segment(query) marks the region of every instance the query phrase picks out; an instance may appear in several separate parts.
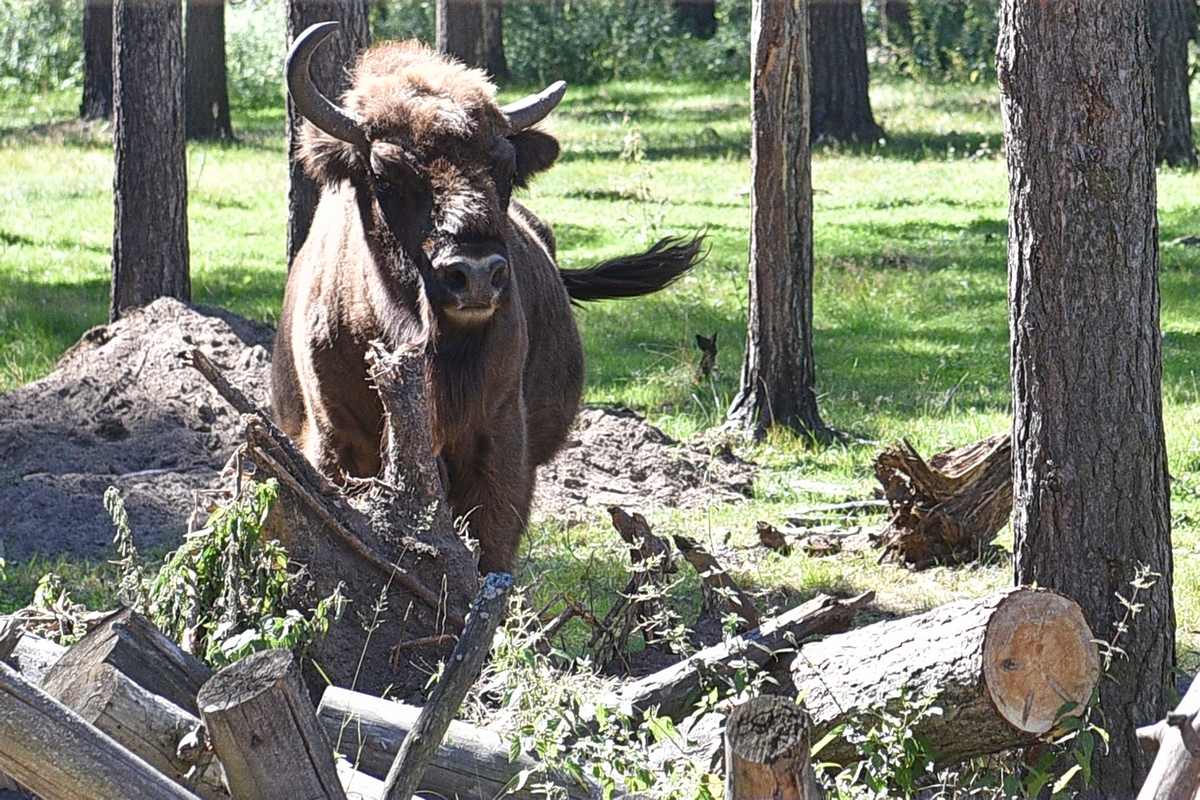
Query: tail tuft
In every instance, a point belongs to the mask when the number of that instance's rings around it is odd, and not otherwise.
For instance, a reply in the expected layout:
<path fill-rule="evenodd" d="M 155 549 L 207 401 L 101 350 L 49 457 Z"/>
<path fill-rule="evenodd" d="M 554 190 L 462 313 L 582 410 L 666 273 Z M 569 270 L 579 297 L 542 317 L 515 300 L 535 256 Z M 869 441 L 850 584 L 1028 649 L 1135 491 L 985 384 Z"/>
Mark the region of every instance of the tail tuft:
<path fill-rule="evenodd" d="M 571 300 L 578 302 L 642 296 L 665 288 L 694 267 L 707 253 L 702 253 L 704 235 L 699 234 L 689 240 L 682 237 L 664 237 L 643 254 L 620 257 L 582 270 L 559 270 Z"/>

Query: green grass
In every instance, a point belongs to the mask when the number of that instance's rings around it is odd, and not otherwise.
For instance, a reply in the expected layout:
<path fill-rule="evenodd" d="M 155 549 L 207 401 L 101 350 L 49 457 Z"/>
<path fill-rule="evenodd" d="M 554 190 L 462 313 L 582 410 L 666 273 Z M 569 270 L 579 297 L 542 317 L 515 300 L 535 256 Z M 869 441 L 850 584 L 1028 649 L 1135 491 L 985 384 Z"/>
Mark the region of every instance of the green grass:
<path fill-rule="evenodd" d="M 661 533 L 685 532 L 709 544 L 753 545 L 756 519 L 776 521 L 795 507 L 871 494 L 875 484 L 870 464 L 881 445 L 905 436 L 924 452 L 963 444 L 1010 426 L 1005 259 L 1007 189 L 995 88 L 886 84 L 873 87 L 873 102 L 888 139 L 855 147 L 817 145 L 814 161 L 816 290 L 814 344 L 821 412 L 828 425 L 853 434 L 855 443 L 814 450 L 791 436 L 775 435 L 744 453 L 767 466 L 752 503 L 693 512 L 655 510 L 648 516 Z M 548 126 L 564 142 L 562 161 L 521 199 L 556 228 L 563 266 L 578 267 L 644 246 L 664 235 L 707 230 L 710 256 L 672 291 L 639 300 L 590 305 L 577 312 L 588 357 L 587 402 L 631 405 L 674 436 L 686 437 L 720 422 L 736 387 L 745 335 L 750 168 L 748 86 L 624 83 L 572 90 Z M 0 98 L 0 206 L 0 389 L 7 390 L 44 374 L 87 327 L 106 321 L 112 210 L 110 145 L 107 132 L 73 123 L 74 97 Z M 194 299 L 274 323 L 283 288 L 286 180 L 281 109 L 238 115 L 239 143 L 189 146 L 190 232 Z M 1200 619 L 1200 355 L 1200 250 L 1163 244 L 1164 407 L 1171 469 L 1180 652 L 1193 664 Z M 880 613 L 904 613 L 1004 586 L 1012 580 L 1007 563 L 915 574 L 875 564 L 873 556 L 815 559 L 767 557 L 737 576 L 777 606 L 818 591 L 878 591 Z M 602 613 L 625 581 L 623 549 L 600 514 L 581 525 L 540 518 L 533 526 L 522 578 L 533 584 L 534 606 L 565 590 Z M 1159 182 L 1161 241 L 1200 232 L 1200 175 L 1164 169 Z M 697 384 L 694 334 L 717 332 L 720 346 L 715 380 Z M 678 590 L 681 609 L 694 608 L 695 588 Z"/>

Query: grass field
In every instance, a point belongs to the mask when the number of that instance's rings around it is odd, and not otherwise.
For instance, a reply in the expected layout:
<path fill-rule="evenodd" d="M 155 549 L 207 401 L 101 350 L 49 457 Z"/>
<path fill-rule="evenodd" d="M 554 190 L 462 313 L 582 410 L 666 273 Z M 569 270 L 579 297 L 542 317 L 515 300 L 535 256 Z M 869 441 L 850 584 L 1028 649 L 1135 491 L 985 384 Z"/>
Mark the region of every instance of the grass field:
<path fill-rule="evenodd" d="M 794 507 L 869 495 L 875 485 L 870 465 L 881 444 L 906 437 L 925 453 L 1007 429 L 1010 409 L 1005 263 L 1006 181 L 995 87 L 873 86 L 873 103 L 888 140 L 856 148 L 817 146 L 814 158 L 816 282 L 815 343 L 821 413 L 829 425 L 852 434 L 856 443 L 817 449 L 782 434 L 744 452 L 767 467 L 752 503 L 692 513 L 658 510 L 649 515 L 659 531 L 750 545 L 756 519 L 775 521 Z M 556 228 L 562 264 L 573 268 L 646 245 L 662 235 L 706 230 L 711 253 L 702 266 L 671 291 L 640 300 L 589 306 L 578 313 L 589 360 L 587 401 L 632 406 L 674 436 L 685 437 L 720 422 L 736 386 L 745 332 L 750 169 L 748 86 L 652 85 L 638 83 L 574 89 L 548 125 L 564 143 L 563 158 L 521 199 Z M 0 391 L 42 376 L 87 327 L 106 321 L 112 215 L 112 159 L 108 133 L 72 123 L 74 95 L 0 101 L 0 301 Z M 188 155 L 193 299 L 273 323 L 284 283 L 285 168 L 281 110 L 235 119 L 241 141 L 231 145 L 191 145 Z M 1167 243 L 1200 230 L 1200 175 L 1166 170 L 1159 177 L 1163 305 L 1164 405 L 1172 481 L 1179 653 L 1194 665 L 1200 625 L 1200 384 L 1200 251 Z M 1012 580 L 1008 563 L 911 573 L 876 564 L 873 556 L 820 559 L 769 557 L 741 579 L 775 605 L 821 590 L 878 590 L 882 612 L 908 612 L 1006 585 Z M 568 528 L 552 518 L 534 524 L 522 575 L 537 599 L 580 585 L 597 603 L 624 584 L 623 553 L 599 515 L 593 524 Z M 718 331 L 721 348 L 715 380 L 696 383 L 694 334 Z M 30 580 L 9 565 L 13 578 L 2 593 L 5 605 L 25 603 Z M 696 602 L 697 591 L 678 590 L 681 609 Z"/>

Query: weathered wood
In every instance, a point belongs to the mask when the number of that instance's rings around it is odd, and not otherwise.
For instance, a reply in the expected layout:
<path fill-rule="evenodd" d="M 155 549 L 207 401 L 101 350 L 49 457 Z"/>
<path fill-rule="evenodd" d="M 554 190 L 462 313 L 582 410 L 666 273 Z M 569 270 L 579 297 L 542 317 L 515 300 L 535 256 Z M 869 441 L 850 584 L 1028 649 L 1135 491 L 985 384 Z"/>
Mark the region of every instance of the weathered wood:
<path fill-rule="evenodd" d="M 887 448 L 876 457 L 875 470 L 890 508 L 889 524 L 879 536 L 886 556 L 891 555 L 908 567 L 919 569 L 939 563 L 958 563 L 978 559 L 989 550 L 997 533 L 1008 521 L 1012 509 L 1011 434 L 1004 432 L 959 448 L 953 448 L 934 455 L 926 462 L 906 439 L 896 448 Z"/>
<path fill-rule="evenodd" d="M 6 664 L 0 664 L 0 769 L 45 800 L 106 800 L 129 797 L 197 799 L 195 795 L 174 782 L 35 686 Z"/>
<path fill-rule="evenodd" d="M 221 785 L 218 766 L 208 764 L 197 765 L 179 756 L 179 743 L 201 725 L 198 718 L 161 697 L 150 693 L 107 663 L 99 663 L 74 671 L 61 670 L 48 675 L 42 689 L 165 775 L 204 798 L 221 798 L 227 796 Z"/>
<path fill-rule="evenodd" d="M 201 352 L 191 351 L 186 357 L 243 416 L 248 453 L 262 475 L 278 479 L 282 494 L 269 521 L 270 533 L 283 543 L 293 560 L 305 564 L 311 577 L 290 600 L 297 608 L 309 608 L 338 589 L 358 611 L 332 623 L 327 634 L 311 644 L 307 654 L 322 670 L 306 669 L 306 676 L 314 690 L 330 681 L 376 693 L 391 692 L 402 697 L 422 689 L 427 676 L 425 665 L 446 658 L 451 648 L 449 634 L 458 633 L 478 581 L 474 557 L 457 534 L 443 492 L 432 447 L 424 385 L 424 350 L 416 346 L 391 354 L 376 350 L 369 355 L 371 376 L 386 411 L 381 480 L 349 480 L 344 488 L 335 485 L 311 465 L 293 442 L 222 375 Z M 366 625 L 360 617 L 385 599 L 392 612 Z"/>
<path fill-rule="evenodd" d="M 816 782 L 811 762 L 811 722 L 802 707 L 791 700 L 776 696 L 759 696 L 751 699 L 735 708 L 728 716 L 725 727 L 726 800 L 760 800 L 767 797 L 776 800 L 821 800 L 823 796 Z"/>
<path fill-rule="evenodd" d="M 25 631 L 19 638 L 11 655 L 2 660 L 21 673 L 24 678 L 38 686 L 47 672 L 67 651 L 66 647 L 38 635 Z"/>
<path fill-rule="evenodd" d="M 434 754 L 418 787 L 418 791 L 431 797 L 508 797 L 514 800 L 533 800 L 541 795 L 528 786 L 511 794 L 503 794 L 505 786 L 522 770 L 535 768 L 535 761 L 522 753 L 511 761 L 509 744 L 497 733 L 459 721 L 452 721 L 446 735 Z M 345 755 L 362 772 L 378 778 L 385 777 L 402 742 L 417 720 L 421 708 L 331 686 L 325 690 L 317 710 L 318 718 L 337 751 Z M 571 800 L 585 800 L 591 796 L 586 787 L 567 784 L 566 789 Z"/>
<path fill-rule="evenodd" d="M 506 573 L 490 573 L 485 579 L 476 597 L 465 627 L 452 655 L 413 727 L 402 743 L 385 780 L 385 795 L 388 800 L 409 800 L 417 790 L 428 765 L 442 741 L 467 692 L 478 678 L 484 662 L 490 653 L 495 631 L 506 616 L 508 599 L 513 587 L 513 577 Z"/>
<path fill-rule="evenodd" d="M 1100 675 L 1100 663 L 1093 635 L 1075 602 L 1055 592 L 1018 588 L 980 598 L 948 604 L 921 615 L 882 622 L 803 646 L 792 663 L 793 681 L 814 721 L 814 737 L 822 737 L 848 718 L 880 709 L 895 713 L 932 692 L 941 711 L 917 722 L 912 732 L 927 737 L 940 765 L 1028 744 L 1052 730 L 1065 703 L 1076 702 L 1075 715 L 1082 712 Z M 822 760 L 845 764 L 858 759 L 856 748 L 838 737 L 819 753 Z"/>
<path fill-rule="evenodd" d="M 229 791 L 234 800 L 343 800 L 345 796 L 334 763 L 332 749 L 314 714 L 292 652 L 283 649 L 262 651 L 222 669 L 201 688 L 197 701 L 215 753 L 223 768 Z"/>
<path fill-rule="evenodd" d="M 1178 798 L 1196 798 L 1200 793 L 1200 681 L 1194 679 L 1185 696 L 1167 718 L 1155 724 L 1139 728 L 1137 734 L 1144 750 L 1156 756 L 1136 800 L 1174 800 Z"/>
<path fill-rule="evenodd" d="M 197 714 L 196 695 L 200 688 L 212 675 L 211 670 L 192 656 L 186 653 L 145 618 L 128 608 L 123 608 L 110 615 L 72 647 L 45 674 L 42 683 L 47 686 L 64 685 L 74 681 L 77 674 L 87 673 L 98 664 L 107 663 L 151 694 L 161 697 L 193 715 Z"/>
<path fill-rule="evenodd" d="M 385 793 L 385 787 L 382 780 L 355 769 L 353 765 L 343 758 L 337 758 L 336 763 L 336 769 L 344 791 L 348 800 L 383 800 Z"/>
<path fill-rule="evenodd" d="M 674 535 L 673 539 L 681 554 L 703 579 L 706 587 L 705 596 L 707 605 L 726 605 L 742 619 L 739 629 L 743 631 L 756 628 L 761 624 L 760 615 L 752 598 L 745 592 L 712 555 L 697 542 L 689 537 L 682 535 Z"/>
<path fill-rule="evenodd" d="M 678 721 L 689 713 L 702 675 L 731 672 L 733 662 L 745 660 L 761 666 L 776 655 L 793 651 L 797 643 L 810 636 L 824 635 L 847 630 L 852 625 L 855 613 L 874 599 L 874 592 L 868 592 L 848 600 L 839 600 L 822 594 L 766 622 L 758 628 L 738 637 L 698 652 L 686 660 L 622 687 L 615 692 L 615 702 L 643 712 L 656 705 L 660 714 Z"/>

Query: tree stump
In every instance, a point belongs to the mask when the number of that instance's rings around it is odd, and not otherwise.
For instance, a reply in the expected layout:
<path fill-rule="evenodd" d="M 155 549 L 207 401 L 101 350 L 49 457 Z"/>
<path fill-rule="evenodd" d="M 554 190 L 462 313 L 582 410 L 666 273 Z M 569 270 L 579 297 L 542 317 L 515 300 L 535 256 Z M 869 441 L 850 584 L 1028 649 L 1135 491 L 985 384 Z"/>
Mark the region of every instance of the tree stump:
<path fill-rule="evenodd" d="M 759 800 L 764 797 L 779 800 L 822 800 L 823 796 L 816 782 L 811 762 L 811 722 L 801 706 L 790 700 L 776 696 L 759 696 L 741 704 L 730 713 L 725 726 L 726 800 Z"/>
<path fill-rule="evenodd" d="M 880 536 L 880 545 L 901 563 L 916 570 L 940 563 L 960 563 L 978 559 L 989 550 L 996 535 L 1008 520 L 1012 509 L 1011 434 L 1002 432 L 966 446 L 937 453 L 926 462 L 906 439 L 899 447 L 885 449 L 875 460 L 875 470 L 890 508 L 889 523 Z"/>
<path fill-rule="evenodd" d="M 814 720 L 814 737 L 822 737 L 843 721 L 881 709 L 894 714 L 921 700 L 922 693 L 931 693 L 940 712 L 918 721 L 912 731 L 927 738 L 940 765 L 1032 743 L 1052 730 L 1065 703 L 1079 704 L 1072 714 L 1081 714 L 1100 675 L 1100 662 L 1093 636 L 1077 604 L 1056 592 L 1017 588 L 981 598 L 948 604 L 921 615 L 878 623 L 803 646 L 792 663 L 792 678 Z M 838 737 L 820 753 L 822 760 L 845 764 L 859 759 L 855 747 Z"/>

